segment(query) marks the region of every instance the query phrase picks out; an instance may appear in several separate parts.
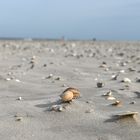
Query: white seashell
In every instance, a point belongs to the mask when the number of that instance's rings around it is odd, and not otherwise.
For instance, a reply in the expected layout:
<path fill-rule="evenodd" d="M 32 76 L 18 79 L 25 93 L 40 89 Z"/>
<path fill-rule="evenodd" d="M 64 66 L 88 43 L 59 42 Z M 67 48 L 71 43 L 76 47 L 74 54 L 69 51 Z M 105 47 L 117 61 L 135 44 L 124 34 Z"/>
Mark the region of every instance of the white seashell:
<path fill-rule="evenodd" d="M 116 98 L 112 96 L 109 96 L 105 99 L 110 100 L 116 100 Z"/>
<path fill-rule="evenodd" d="M 16 82 L 22 82 L 18 79 L 15 79 Z"/>
<path fill-rule="evenodd" d="M 10 81 L 12 79 L 10 78 L 6 78 L 7 81 Z"/>
<path fill-rule="evenodd" d="M 120 73 L 125 73 L 125 70 L 120 70 Z"/>
<path fill-rule="evenodd" d="M 127 83 L 131 83 L 131 80 L 128 78 L 124 78 L 122 81 L 122 82 Z"/>
<path fill-rule="evenodd" d="M 63 109 L 62 105 L 53 105 L 50 110 L 52 111 L 61 112 L 63 111 Z"/>

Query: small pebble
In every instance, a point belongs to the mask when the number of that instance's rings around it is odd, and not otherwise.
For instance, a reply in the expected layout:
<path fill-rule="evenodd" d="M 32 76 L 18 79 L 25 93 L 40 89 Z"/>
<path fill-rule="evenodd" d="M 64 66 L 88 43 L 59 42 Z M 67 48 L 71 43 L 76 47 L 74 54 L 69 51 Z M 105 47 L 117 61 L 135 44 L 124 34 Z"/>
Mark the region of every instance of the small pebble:
<path fill-rule="evenodd" d="M 51 111 L 62 112 L 63 110 L 63 106 L 61 105 L 53 105 L 50 109 Z"/>
<path fill-rule="evenodd" d="M 100 88 L 104 87 L 105 84 L 101 82 L 98 82 L 97 85 L 98 88 Z"/>
<path fill-rule="evenodd" d="M 22 100 L 22 97 L 18 97 L 17 100 Z"/>
<path fill-rule="evenodd" d="M 93 111 L 93 109 L 88 109 L 84 112 L 87 113 L 92 113 Z"/>
<path fill-rule="evenodd" d="M 16 121 L 22 121 L 24 119 L 21 117 L 16 117 Z"/>
<path fill-rule="evenodd" d="M 132 101 L 132 102 L 129 103 L 131 104 L 136 104 L 136 101 Z"/>
<path fill-rule="evenodd" d="M 140 83 L 140 78 L 136 78 L 136 82 Z"/>
<path fill-rule="evenodd" d="M 60 81 L 61 79 L 61 77 L 58 77 L 54 79 Z"/>

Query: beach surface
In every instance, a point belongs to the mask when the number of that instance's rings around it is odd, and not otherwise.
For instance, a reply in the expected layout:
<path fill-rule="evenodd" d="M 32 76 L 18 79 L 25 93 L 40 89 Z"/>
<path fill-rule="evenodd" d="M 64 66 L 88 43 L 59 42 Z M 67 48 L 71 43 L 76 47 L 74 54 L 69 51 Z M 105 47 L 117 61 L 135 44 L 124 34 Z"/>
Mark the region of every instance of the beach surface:
<path fill-rule="evenodd" d="M 140 137 L 140 68 L 140 42 L 130 42 L 86 41 L 19 41 L 8 41 L 0 41 L 0 140 L 78 140 L 138 140 Z M 61 105 L 61 100 L 60 95 L 67 87 L 72 87 L 77 88 L 80 92 L 80 98 L 74 100 L 70 103 L 66 103 L 67 106 L 61 111 L 52 111 L 51 108 L 54 105 Z M 127 111 L 139 112 L 135 117 L 116 118 L 114 116 Z M 112 105 L 116 100 L 120 101 L 121 105 Z M 103 83 L 102 87 L 97 87 L 97 83 Z M 110 96 L 104 96 L 109 92 L 113 94 Z"/>

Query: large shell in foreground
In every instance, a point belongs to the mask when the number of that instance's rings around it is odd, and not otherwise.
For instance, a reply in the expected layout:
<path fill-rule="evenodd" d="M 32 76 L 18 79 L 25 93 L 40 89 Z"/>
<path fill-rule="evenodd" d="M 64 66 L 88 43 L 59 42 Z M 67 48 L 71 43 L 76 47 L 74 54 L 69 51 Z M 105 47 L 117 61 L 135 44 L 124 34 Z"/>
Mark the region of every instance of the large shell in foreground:
<path fill-rule="evenodd" d="M 70 87 L 66 89 L 63 93 L 68 92 L 66 91 L 71 91 L 73 94 L 73 99 L 75 99 L 79 97 L 80 97 L 80 91 L 79 90 L 75 88 Z"/>
<path fill-rule="evenodd" d="M 76 99 L 76 98 L 80 97 L 80 91 L 79 90 L 75 88 L 70 87 L 65 90 L 63 92 L 60 96 L 62 100 L 62 101 L 67 102 L 68 101 L 72 101 L 72 99 Z"/>
<path fill-rule="evenodd" d="M 71 91 L 64 91 L 60 96 L 63 102 L 67 102 L 72 101 L 73 97 L 73 92 Z"/>
<path fill-rule="evenodd" d="M 115 116 L 121 119 L 122 118 L 130 117 L 134 118 L 134 116 L 138 114 L 138 112 L 132 111 L 129 111 L 125 112 L 119 113 L 116 115 Z"/>

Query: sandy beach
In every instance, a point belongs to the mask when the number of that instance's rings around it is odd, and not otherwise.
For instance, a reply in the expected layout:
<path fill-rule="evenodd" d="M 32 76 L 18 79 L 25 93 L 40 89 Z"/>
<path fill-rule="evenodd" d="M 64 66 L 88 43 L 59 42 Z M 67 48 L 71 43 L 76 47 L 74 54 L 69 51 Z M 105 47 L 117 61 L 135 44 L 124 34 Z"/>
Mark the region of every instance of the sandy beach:
<path fill-rule="evenodd" d="M 140 137 L 140 59 L 140 42 L 130 42 L 86 41 L 19 41 L 8 41 L 0 41 L 0 140 L 78 140 L 138 140 Z M 60 111 L 53 111 L 49 109 L 54 105 L 61 105 L 61 100 L 60 95 L 67 87 L 76 87 L 80 92 L 80 98 L 75 99 L 70 103 L 65 103 L 67 107 Z M 127 111 L 133 111 L 139 113 L 134 117 L 114 118 L 114 116 Z M 111 105 L 116 101 L 120 101 L 121 105 Z M 102 87 L 97 87 L 97 83 L 103 83 Z M 106 95 L 109 91 L 113 95 Z"/>

